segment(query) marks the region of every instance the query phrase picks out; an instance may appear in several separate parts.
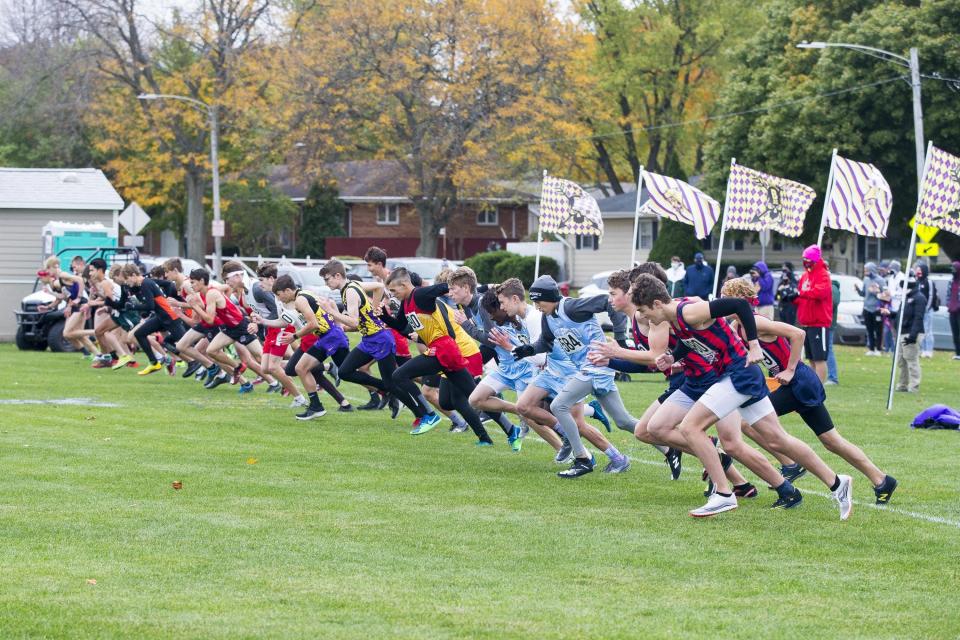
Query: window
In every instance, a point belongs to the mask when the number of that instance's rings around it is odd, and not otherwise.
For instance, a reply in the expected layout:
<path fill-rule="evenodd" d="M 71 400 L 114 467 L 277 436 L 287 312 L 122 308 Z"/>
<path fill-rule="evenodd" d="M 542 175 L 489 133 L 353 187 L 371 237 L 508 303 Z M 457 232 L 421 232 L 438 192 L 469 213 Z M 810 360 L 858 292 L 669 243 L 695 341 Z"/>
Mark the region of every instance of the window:
<path fill-rule="evenodd" d="M 377 225 L 399 225 L 399 204 L 382 204 L 378 206 L 377 213 Z"/>
<path fill-rule="evenodd" d="M 637 249 L 651 249 L 657 237 L 657 225 L 656 221 L 650 220 L 641 220 L 639 223 L 639 227 L 637 235 Z"/>
<path fill-rule="evenodd" d="M 477 214 L 477 225 L 482 226 L 495 226 L 499 224 L 498 217 L 498 210 L 494 209 L 485 209 L 479 211 Z"/>
<path fill-rule="evenodd" d="M 599 246 L 599 237 L 594 235 L 576 235 L 576 249 L 581 250 L 598 250 Z"/>

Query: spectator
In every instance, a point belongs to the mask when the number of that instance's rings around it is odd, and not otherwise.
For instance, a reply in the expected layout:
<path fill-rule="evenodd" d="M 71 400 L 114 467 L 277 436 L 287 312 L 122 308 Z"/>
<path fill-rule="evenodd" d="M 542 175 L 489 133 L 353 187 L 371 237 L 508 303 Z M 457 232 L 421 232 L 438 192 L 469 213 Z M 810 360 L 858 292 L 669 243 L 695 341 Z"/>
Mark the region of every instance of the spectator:
<path fill-rule="evenodd" d="M 750 272 L 750 277 L 753 283 L 758 286 L 758 304 L 757 313 L 771 320 L 774 320 L 774 281 L 765 262 L 759 260 L 753 266 Z"/>
<path fill-rule="evenodd" d="M 686 270 L 683 279 L 684 295 L 690 297 L 699 297 L 705 300 L 710 299 L 713 288 L 713 284 L 714 272 L 712 267 L 705 263 L 703 253 L 697 252 L 694 257 L 694 264 L 691 268 Z"/>
<path fill-rule="evenodd" d="M 951 329 L 955 351 L 954 360 L 960 360 L 960 261 L 955 261 L 952 263 L 953 273 L 953 277 L 949 285 L 947 293 L 947 304 Z"/>
<path fill-rule="evenodd" d="M 671 266 L 666 271 L 668 279 L 668 291 L 671 297 L 678 298 L 684 296 L 684 284 L 685 268 L 683 263 L 678 256 L 671 257 Z"/>
<path fill-rule="evenodd" d="M 919 342 L 923 337 L 923 318 L 927 305 L 927 301 L 916 280 L 912 278 L 908 281 L 906 295 L 902 306 L 903 320 L 901 342 L 897 364 L 900 369 L 896 391 L 916 393 L 918 391 L 921 378 L 919 351 Z"/>
<path fill-rule="evenodd" d="M 723 284 L 729 281 L 737 279 L 740 277 L 735 266 L 731 265 L 727 268 L 725 276 L 721 284 L 721 289 Z"/>
<path fill-rule="evenodd" d="M 889 303 L 889 309 L 887 315 L 888 329 L 884 334 L 884 350 L 893 354 L 897 330 L 889 328 L 897 326 L 897 320 L 905 287 L 905 275 L 901 271 L 901 266 L 899 260 L 891 260 L 888 264 L 888 272 L 886 277 L 887 285 L 886 290 Z"/>
<path fill-rule="evenodd" d="M 802 256 L 805 271 L 799 280 L 798 295 L 795 301 L 799 325 L 805 329 L 806 335 L 804 349 L 811 366 L 816 372 L 822 383 L 827 377 L 827 338 L 832 320 L 832 287 L 829 273 L 822 259 L 820 247 L 812 244 L 804 250 Z"/>
<path fill-rule="evenodd" d="M 782 265 L 780 280 L 777 287 L 776 296 L 781 321 L 792 325 L 796 325 L 796 307 L 794 303 L 798 292 L 798 283 L 794 272 L 794 268 L 792 263 L 788 261 Z"/>
<path fill-rule="evenodd" d="M 929 279 L 929 267 L 925 261 L 919 260 L 915 266 L 914 275 L 917 280 L 917 289 L 926 297 L 926 307 L 923 318 L 923 331 L 924 337 L 920 345 L 920 357 L 933 358 L 934 336 L 932 329 L 933 312 L 938 311 L 940 302 L 935 287 Z"/>
<path fill-rule="evenodd" d="M 838 314 L 838 310 L 841 299 L 841 294 L 839 282 L 835 280 L 831 280 L 832 306 L 832 323 L 827 335 L 827 379 L 823 385 L 839 385 L 837 361 L 834 352 L 834 341 L 835 331 L 837 327 Z M 830 264 L 824 261 L 828 268 Z"/>
<path fill-rule="evenodd" d="M 879 274 L 879 270 L 876 264 L 868 261 L 864 266 L 864 272 L 863 289 L 858 291 L 864 298 L 863 317 L 866 330 L 866 336 L 867 356 L 881 356 L 883 321 L 880 312 L 880 302 L 879 296 L 886 287 L 886 282 Z"/>

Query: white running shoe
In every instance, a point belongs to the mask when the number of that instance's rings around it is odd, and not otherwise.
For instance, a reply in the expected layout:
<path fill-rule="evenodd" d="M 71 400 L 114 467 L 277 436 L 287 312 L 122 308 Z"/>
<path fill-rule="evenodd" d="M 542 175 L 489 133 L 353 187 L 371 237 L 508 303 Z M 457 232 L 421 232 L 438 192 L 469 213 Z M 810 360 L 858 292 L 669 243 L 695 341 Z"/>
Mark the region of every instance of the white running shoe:
<path fill-rule="evenodd" d="M 735 496 L 722 496 L 715 491 L 709 498 L 705 505 L 697 509 L 692 510 L 688 513 L 694 517 L 708 517 L 716 515 L 720 513 L 732 510 L 737 508 L 737 501 Z"/>
<path fill-rule="evenodd" d="M 308 401 L 305 397 L 301 396 L 294 399 L 291 403 L 290 408 L 292 409 L 310 406 Z"/>
<path fill-rule="evenodd" d="M 852 477 L 845 475 L 837 475 L 840 481 L 840 485 L 837 490 L 832 492 L 832 496 L 839 506 L 840 518 L 842 521 L 848 519 L 852 511 L 853 506 L 852 493 Z"/>

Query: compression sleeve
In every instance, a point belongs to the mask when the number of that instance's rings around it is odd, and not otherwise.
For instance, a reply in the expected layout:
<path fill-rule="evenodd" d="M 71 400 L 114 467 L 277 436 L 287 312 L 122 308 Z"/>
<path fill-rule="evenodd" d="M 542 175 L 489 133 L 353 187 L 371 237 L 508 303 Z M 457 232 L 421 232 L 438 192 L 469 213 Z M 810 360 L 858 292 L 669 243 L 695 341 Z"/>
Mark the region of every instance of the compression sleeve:
<path fill-rule="evenodd" d="M 757 331 L 756 324 L 750 303 L 744 299 L 738 298 L 720 298 L 709 302 L 709 306 L 712 318 L 718 318 L 736 314 L 745 332 L 747 341 L 752 341 L 757 340 Z"/>
<path fill-rule="evenodd" d="M 445 283 L 428 286 L 418 287 L 413 291 L 414 301 L 419 308 L 431 313 L 436 310 L 436 299 L 445 295 L 449 292 L 449 286 Z"/>

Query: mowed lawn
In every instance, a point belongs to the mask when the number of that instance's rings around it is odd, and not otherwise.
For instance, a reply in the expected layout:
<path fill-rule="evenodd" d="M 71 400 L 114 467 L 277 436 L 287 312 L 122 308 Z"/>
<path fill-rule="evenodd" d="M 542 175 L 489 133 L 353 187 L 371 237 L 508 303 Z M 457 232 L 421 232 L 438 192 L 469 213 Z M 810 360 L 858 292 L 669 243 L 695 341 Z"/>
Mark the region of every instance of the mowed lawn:
<path fill-rule="evenodd" d="M 139 379 L 133 371 L 93 370 L 75 354 L 23 353 L 0 346 L 0 448 L 3 490 L 0 499 L 0 637 L 99 638 L 668 638 L 942 638 L 960 635 L 956 590 L 960 580 L 960 433 L 911 431 L 910 418 L 930 403 L 960 403 L 960 365 L 943 353 L 924 363 L 923 391 L 917 395 L 897 394 L 895 411 L 884 412 L 890 359 L 864 358 L 860 349 L 840 349 L 841 387 L 830 387 L 828 404 L 841 431 L 901 482 L 889 508 L 873 508 L 873 492 L 864 477 L 826 453 L 829 464 L 854 476 L 855 509 L 850 520 L 842 523 L 823 486 L 809 475 L 798 482 L 806 501 L 793 511 L 769 511 L 776 494 L 764 488 L 759 497 L 716 519 L 693 520 L 686 511 L 703 503 L 700 467 L 690 459 L 679 482 L 672 482 L 659 454 L 620 431 L 611 437 L 636 460 L 626 475 L 593 474 L 576 481 L 559 480 L 549 447 L 531 436 L 520 454 L 512 453 L 499 432 L 494 449 L 475 449 L 471 434 L 450 435 L 446 425 L 420 437 L 408 436 L 410 413 L 393 423 L 386 412 L 334 413 L 310 423 L 296 422 L 286 400 L 262 392 L 238 397 L 235 386 L 206 391 L 199 384 L 161 374 Z M 637 376 L 620 390 L 636 415 L 663 390 L 659 377 Z M 10 402 L 85 398 L 117 407 Z M 787 428 L 809 442 L 814 439 L 799 419 L 788 418 Z M 363 390 L 345 383 L 344 391 L 356 401 L 365 401 Z"/>

